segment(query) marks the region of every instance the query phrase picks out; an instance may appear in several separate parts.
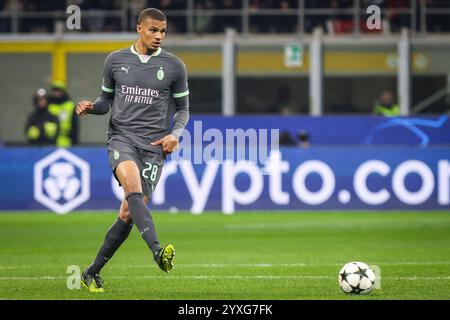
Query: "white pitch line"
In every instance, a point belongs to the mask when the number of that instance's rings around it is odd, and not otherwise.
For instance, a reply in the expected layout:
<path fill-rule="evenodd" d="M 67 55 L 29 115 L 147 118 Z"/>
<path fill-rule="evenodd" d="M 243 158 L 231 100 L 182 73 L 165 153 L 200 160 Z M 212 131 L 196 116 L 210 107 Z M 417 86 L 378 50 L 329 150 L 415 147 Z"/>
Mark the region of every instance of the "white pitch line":
<path fill-rule="evenodd" d="M 264 268 L 285 267 L 303 267 L 308 266 L 311 264 L 302 263 L 280 264 L 260 263 L 257 263 L 253 264 L 177 264 L 177 268 L 232 268 L 236 267 L 243 268 Z M 148 267 L 148 265 L 142 265 L 144 266 L 139 266 L 142 267 Z"/>
<path fill-rule="evenodd" d="M 152 275 L 144 276 L 134 276 L 130 275 L 128 276 L 110 276 L 106 278 L 111 279 L 202 279 L 206 280 L 213 279 L 330 279 L 336 277 L 326 276 L 274 276 L 270 275 L 250 276 L 241 276 L 237 275 L 231 276 L 217 276 L 205 275 L 183 276 L 150 276 Z M 27 277 L 14 276 L 10 277 L 0 277 L 0 280 L 62 280 L 67 279 L 67 277 L 59 276 Z"/>
<path fill-rule="evenodd" d="M 244 264 L 181 264 L 176 267 L 197 268 L 195 267 L 215 268 L 213 267 L 219 268 L 238 267 L 247 268 L 254 267 L 258 268 L 285 267 L 318 267 L 325 266 L 323 267 L 334 266 L 344 266 L 345 262 L 341 263 L 323 263 L 325 264 L 317 263 L 299 263 L 277 264 L 266 263 Z M 398 266 L 407 265 L 450 265 L 450 261 L 421 262 L 407 261 L 403 262 L 393 262 L 375 263 L 371 263 L 371 265 L 377 265 L 381 266 L 392 265 L 400 265 Z"/>
<path fill-rule="evenodd" d="M 216 279 L 237 280 L 241 279 L 246 280 L 285 280 L 294 279 L 301 280 L 310 279 L 314 280 L 321 279 L 337 279 L 337 276 L 303 276 L 299 275 L 285 276 L 263 275 L 251 276 L 239 275 L 229 276 L 223 275 L 219 276 L 209 275 L 177 276 L 134 276 L 131 275 L 127 276 L 110 276 L 106 279 L 163 279 L 171 280 L 176 279 L 184 279 L 207 280 Z M 411 277 L 382 277 L 381 280 L 403 280 L 408 281 L 431 280 L 433 281 L 450 280 L 450 276 L 424 277 L 419 277 L 415 276 Z M 24 280 L 35 281 L 40 280 L 64 280 L 68 277 L 59 276 L 25 277 L 14 276 L 10 277 L 0 277 L 0 280 Z"/>
<path fill-rule="evenodd" d="M 409 281 L 426 280 L 450 280 L 450 276 L 436 277 L 419 277 L 414 276 L 410 277 L 386 277 L 386 279 L 405 280 Z M 383 277 L 380 279 L 384 279 Z"/>
<path fill-rule="evenodd" d="M 247 264 L 176 264 L 177 268 L 236 268 L 234 267 L 243 268 L 275 268 L 284 267 L 288 268 L 303 267 L 339 267 L 344 265 L 346 263 L 328 263 L 324 264 L 316 263 L 300 263 L 278 264 L 263 263 Z M 374 263 L 369 264 L 372 265 L 376 265 L 381 267 L 386 266 L 392 266 L 415 265 L 450 265 L 450 261 L 424 262 L 414 262 L 409 261 L 405 262 L 396 262 Z M 110 268 L 129 268 L 129 266 L 125 265 L 115 265 Z M 138 265 L 132 267 L 143 268 L 148 268 L 148 265 Z"/>
<path fill-rule="evenodd" d="M 284 223 L 276 224 L 260 223 L 258 224 L 230 225 L 224 225 L 224 229 L 234 231 L 257 231 L 267 229 L 273 230 L 274 229 L 311 229 L 318 228 L 349 229 L 362 226 L 358 223 L 353 224 L 345 223 L 333 223 L 323 224 L 315 223 L 317 224 L 294 223 Z M 406 227 L 399 225 L 401 226 L 388 226 L 384 224 L 377 225 L 381 228 L 398 229 L 403 229 Z"/>
<path fill-rule="evenodd" d="M 12 277 L 0 277 L 0 280 L 32 280 L 30 281 L 37 280 L 59 280 L 66 279 L 66 277 L 58 276 L 50 276 L 32 277 L 14 276 L 10 276 Z"/>
<path fill-rule="evenodd" d="M 236 264 L 218 263 L 206 264 L 177 264 L 176 268 L 253 268 L 285 268 L 308 267 L 336 267 L 343 266 L 345 262 L 340 263 L 278 263 L 274 264 L 270 263 L 258 263 Z M 425 265 L 450 265 L 450 261 L 434 261 L 430 262 L 408 261 L 401 262 L 381 262 L 369 263 L 369 265 L 376 265 L 381 267 L 386 266 L 392 266 Z M 55 268 L 55 265 L 42 265 L 38 267 L 26 265 L 14 266 L 0 266 L 0 269 L 8 270 L 25 269 Z M 110 267 L 112 269 L 117 269 L 130 268 L 131 265 L 117 264 L 112 263 Z M 132 265 L 133 268 L 149 268 L 149 265 Z"/>

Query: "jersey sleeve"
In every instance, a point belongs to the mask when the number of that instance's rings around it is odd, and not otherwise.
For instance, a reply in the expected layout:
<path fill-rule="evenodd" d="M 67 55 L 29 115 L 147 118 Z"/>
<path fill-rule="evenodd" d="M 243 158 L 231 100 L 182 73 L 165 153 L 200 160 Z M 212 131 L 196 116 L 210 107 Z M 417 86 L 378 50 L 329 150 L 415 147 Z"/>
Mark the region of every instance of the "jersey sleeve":
<path fill-rule="evenodd" d="M 176 74 L 171 90 L 173 98 L 178 99 L 176 98 L 181 98 L 186 97 L 189 93 L 188 85 L 187 72 L 185 64 L 181 61 L 177 61 L 179 62 L 176 65 L 175 74 Z"/>
<path fill-rule="evenodd" d="M 102 91 L 110 93 L 114 92 L 115 85 L 115 81 L 113 77 L 113 73 L 111 59 L 112 61 L 112 55 L 110 54 L 106 59 L 105 61 L 103 73 L 102 90 Z"/>
<path fill-rule="evenodd" d="M 174 114 L 173 121 L 173 126 L 171 134 L 179 138 L 181 135 L 189 119 L 189 93 L 187 77 L 187 72 L 186 67 L 183 62 L 179 60 L 177 66 L 177 71 L 175 80 L 172 86 L 172 94 L 174 99 L 176 110 Z"/>

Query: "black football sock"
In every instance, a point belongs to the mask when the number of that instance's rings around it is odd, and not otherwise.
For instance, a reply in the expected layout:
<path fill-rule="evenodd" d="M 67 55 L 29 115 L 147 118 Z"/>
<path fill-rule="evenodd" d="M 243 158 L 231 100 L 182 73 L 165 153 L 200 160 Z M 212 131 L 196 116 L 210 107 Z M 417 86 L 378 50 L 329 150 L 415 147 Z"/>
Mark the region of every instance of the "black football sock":
<path fill-rule="evenodd" d="M 156 231 L 151 215 L 150 211 L 144 201 L 144 195 L 139 192 L 132 192 L 127 195 L 126 199 L 128 203 L 129 210 L 134 223 L 137 227 L 142 237 L 152 252 L 154 257 L 158 253 L 161 248 L 160 244 L 157 237 Z"/>
<path fill-rule="evenodd" d="M 109 261 L 120 246 L 124 242 L 128 236 L 132 228 L 132 224 L 128 224 L 119 218 L 118 218 L 116 222 L 112 225 L 106 234 L 104 242 L 99 251 L 94 261 L 87 269 L 87 274 L 98 274 L 105 264 Z"/>

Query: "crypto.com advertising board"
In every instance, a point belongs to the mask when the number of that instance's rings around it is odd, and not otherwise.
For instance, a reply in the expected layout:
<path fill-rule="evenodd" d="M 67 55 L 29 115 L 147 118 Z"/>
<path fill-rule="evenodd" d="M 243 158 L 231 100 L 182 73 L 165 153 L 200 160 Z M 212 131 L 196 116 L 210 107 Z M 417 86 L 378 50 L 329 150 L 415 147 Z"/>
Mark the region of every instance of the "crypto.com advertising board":
<path fill-rule="evenodd" d="M 210 210 L 221 211 L 227 214 L 242 210 L 373 210 L 386 209 L 391 210 L 448 209 L 450 204 L 450 148 L 442 147 L 413 148 L 406 147 L 357 146 L 353 147 L 312 147 L 308 148 L 284 147 L 270 151 L 264 162 L 253 162 L 245 160 L 210 159 L 198 164 L 182 158 L 169 157 L 164 167 L 163 172 L 150 204 L 151 208 L 170 211 L 187 210 L 197 214 Z M 109 168 L 106 147 L 65 149 L 43 148 L 5 148 L 0 150 L 0 210 L 49 210 L 62 214 L 77 210 L 118 209 L 123 192 L 114 179 Z"/>

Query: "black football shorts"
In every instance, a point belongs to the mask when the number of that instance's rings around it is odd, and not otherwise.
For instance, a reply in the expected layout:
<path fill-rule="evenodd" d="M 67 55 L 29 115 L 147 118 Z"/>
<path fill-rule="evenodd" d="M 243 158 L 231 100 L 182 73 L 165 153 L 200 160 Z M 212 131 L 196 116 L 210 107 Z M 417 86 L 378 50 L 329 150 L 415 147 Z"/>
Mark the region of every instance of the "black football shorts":
<path fill-rule="evenodd" d="M 121 185 L 119 180 L 115 172 L 116 167 L 122 162 L 128 160 L 134 161 L 137 165 L 140 173 L 141 182 L 143 193 L 150 199 L 160 178 L 165 159 L 164 155 L 154 152 L 138 148 L 127 143 L 116 139 L 112 139 L 107 143 L 108 151 L 109 163 L 116 179 L 119 183 Z"/>

